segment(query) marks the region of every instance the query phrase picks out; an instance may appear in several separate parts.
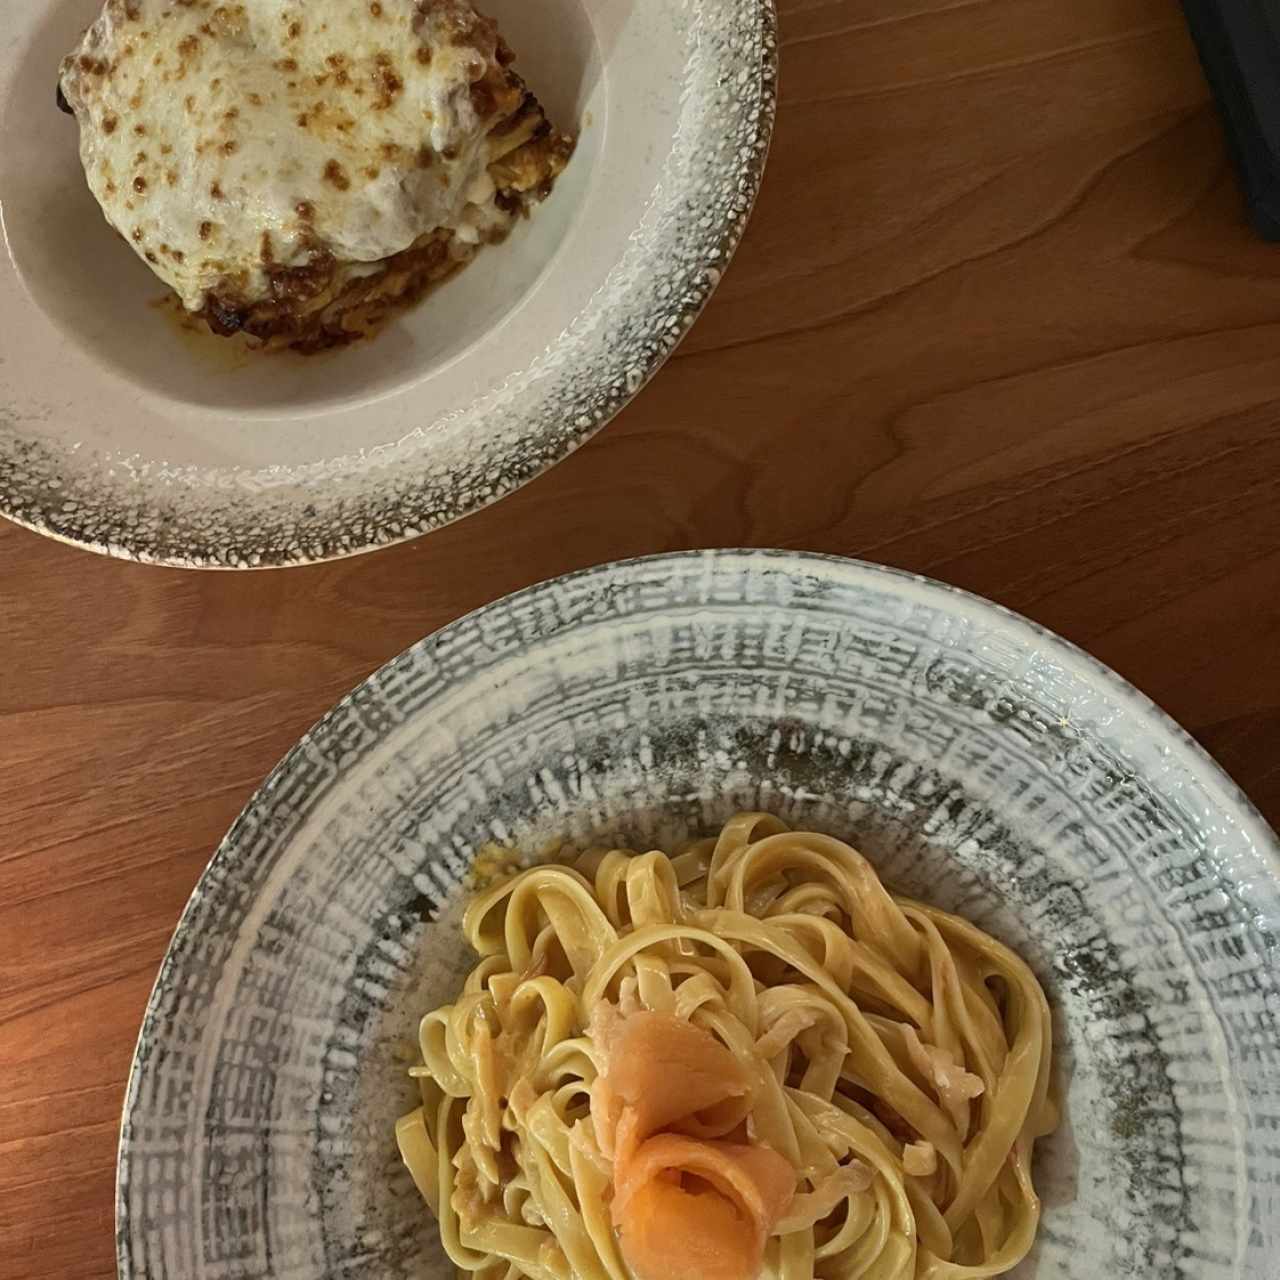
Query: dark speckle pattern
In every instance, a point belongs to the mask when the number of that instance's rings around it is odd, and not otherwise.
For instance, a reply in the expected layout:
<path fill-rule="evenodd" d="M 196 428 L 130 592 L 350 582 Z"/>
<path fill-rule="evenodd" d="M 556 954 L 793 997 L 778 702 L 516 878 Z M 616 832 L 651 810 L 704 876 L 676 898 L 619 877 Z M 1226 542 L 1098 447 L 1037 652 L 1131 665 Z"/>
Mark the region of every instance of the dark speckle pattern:
<path fill-rule="evenodd" d="M 1033 1256 L 1018 1274 L 1058 1280 L 1274 1280 L 1279 1218 L 1280 1046 L 1276 954 L 1280 849 L 1266 823 L 1189 738 L 1119 678 L 1047 632 L 964 593 L 869 565 L 790 553 L 712 552 L 658 557 L 584 572 L 528 590 L 460 620 L 397 658 L 336 708 L 286 757 L 234 825 L 190 901 L 149 1005 L 127 1096 L 119 1166 L 119 1273 L 127 1280 L 444 1276 L 433 1225 L 396 1159 L 390 1126 L 409 1099 L 403 1075 L 420 1013 L 453 995 L 469 961 L 457 932 L 457 905 L 475 852 L 490 841 L 535 853 L 559 837 L 668 846 L 749 806 L 855 840 L 896 888 L 961 913 L 1018 948 L 1042 977 L 1055 1011 L 1064 1124 L 1038 1151 L 1037 1181 L 1047 1209 Z"/>

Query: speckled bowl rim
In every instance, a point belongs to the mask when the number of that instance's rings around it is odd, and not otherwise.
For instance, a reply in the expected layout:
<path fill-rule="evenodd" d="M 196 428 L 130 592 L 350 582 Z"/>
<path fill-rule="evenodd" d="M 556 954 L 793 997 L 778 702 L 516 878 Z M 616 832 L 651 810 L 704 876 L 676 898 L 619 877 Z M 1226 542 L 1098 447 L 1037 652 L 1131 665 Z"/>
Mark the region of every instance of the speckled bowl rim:
<path fill-rule="evenodd" d="M 115 1220 L 118 1275 L 127 1280 L 134 1275 L 128 1232 L 124 1229 L 127 1168 L 131 1155 L 129 1116 L 138 1094 L 144 1045 L 164 1034 L 163 1021 L 159 1015 L 160 995 L 178 975 L 177 943 L 193 927 L 211 870 L 218 862 L 235 858 L 236 833 L 258 808 L 269 809 L 272 795 L 314 741 L 322 740 L 358 710 L 361 696 L 389 676 L 417 651 L 442 641 L 494 612 L 563 584 L 624 573 L 632 567 L 651 572 L 662 565 L 697 559 L 743 558 L 765 563 L 774 570 L 801 572 L 835 567 L 873 583 L 888 582 L 921 594 L 941 610 L 981 615 L 1023 646 L 1051 653 L 1122 706 L 1155 737 L 1167 741 L 1172 755 L 1195 778 L 1249 845 L 1261 854 L 1276 884 L 1280 887 L 1280 838 L 1246 794 L 1190 733 L 1134 685 L 1087 651 L 1013 610 L 958 587 L 897 568 L 831 554 L 777 549 L 724 548 L 664 553 L 603 563 L 532 585 L 473 610 L 427 636 L 384 664 L 322 716 L 275 766 L 235 820 L 202 873 L 176 927 L 147 1003 L 126 1086 L 117 1156 Z M 305 804 L 314 804 L 314 793 Z"/>
<path fill-rule="evenodd" d="M 0 517 L 55 540 L 113 558 L 168 567 L 215 570 L 284 568 L 343 559 L 411 540 L 486 508 L 563 461 L 612 421 L 662 367 L 709 301 L 743 236 L 763 180 L 777 108 L 778 82 L 777 14 L 775 0 L 751 0 L 752 19 L 759 32 L 758 95 L 754 111 L 740 122 L 749 141 L 739 171 L 724 175 L 738 196 L 704 237 L 703 268 L 693 280 L 672 279 L 668 305 L 650 314 L 651 328 L 659 334 L 641 366 L 631 365 L 592 387 L 590 416 L 577 415 L 572 405 L 565 408 L 573 428 L 553 435 L 548 446 L 507 462 L 507 469 L 468 476 L 464 499 L 451 508 L 421 500 L 422 484 L 406 484 L 383 509 L 345 526 L 353 495 L 341 494 L 331 501 L 333 526 L 321 533 L 302 527 L 283 546 L 285 522 L 255 537 L 252 518 L 229 517 L 228 538 L 214 546 L 171 542 L 172 530 L 182 526 L 182 503 L 175 501 L 144 510 L 128 477 L 119 478 L 117 466 L 98 467 L 87 481 L 65 470 L 65 454 L 37 440 L 17 438 L 0 451 Z M 326 497 L 317 492 L 316 503 L 308 506 L 302 493 L 295 502 L 309 518 Z M 22 490 L 20 479 L 40 475 L 43 483 Z M 0 418 L 0 447 L 4 433 L 18 428 Z M 100 530 L 115 530 L 115 536 L 103 537 Z"/>

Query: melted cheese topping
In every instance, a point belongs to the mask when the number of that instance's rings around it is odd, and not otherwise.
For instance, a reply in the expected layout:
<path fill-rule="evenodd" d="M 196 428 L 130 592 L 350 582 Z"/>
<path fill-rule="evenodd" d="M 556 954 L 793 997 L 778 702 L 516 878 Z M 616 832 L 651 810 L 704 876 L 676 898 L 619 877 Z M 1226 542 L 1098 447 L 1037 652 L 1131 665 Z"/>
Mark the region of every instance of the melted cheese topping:
<path fill-rule="evenodd" d="M 61 89 L 80 122 L 82 162 L 91 188 L 111 223 L 192 311 L 200 308 L 209 289 L 230 290 L 247 303 L 270 296 L 273 273 L 309 264 L 322 251 L 345 263 L 372 263 L 405 249 L 430 229 L 472 225 L 467 201 L 482 203 L 493 195 L 485 170 L 485 99 L 477 84 L 494 64 L 497 31 L 462 0 L 110 0 L 63 66 Z"/>

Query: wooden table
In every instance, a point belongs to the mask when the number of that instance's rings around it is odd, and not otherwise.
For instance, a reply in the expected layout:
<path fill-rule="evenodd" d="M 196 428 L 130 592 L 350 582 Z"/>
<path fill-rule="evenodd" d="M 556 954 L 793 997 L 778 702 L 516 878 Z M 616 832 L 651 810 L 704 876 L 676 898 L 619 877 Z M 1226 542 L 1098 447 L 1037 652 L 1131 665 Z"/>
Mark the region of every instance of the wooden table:
<path fill-rule="evenodd" d="M 806 547 L 887 562 L 955 582 L 1025 613 L 1095 652 L 1190 727 L 1276 823 L 1280 801 L 1280 252 L 1250 235 L 1198 64 L 1175 0 L 782 0 L 782 101 L 768 177 L 748 237 L 712 306 L 659 378 L 591 445 L 499 506 L 412 544 L 347 562 L 283 572 L 200 575 L 108 561 L 0 526 L 0 1280 L 113 1277 L 113 1173 L 119 1110 L 135 1035 L 156 969 L 185 900 L 224 830 L 284 750 L 345 691 L 420 636 L 504 593 L 587 564 L 664 549 L 725 545 Z"/>

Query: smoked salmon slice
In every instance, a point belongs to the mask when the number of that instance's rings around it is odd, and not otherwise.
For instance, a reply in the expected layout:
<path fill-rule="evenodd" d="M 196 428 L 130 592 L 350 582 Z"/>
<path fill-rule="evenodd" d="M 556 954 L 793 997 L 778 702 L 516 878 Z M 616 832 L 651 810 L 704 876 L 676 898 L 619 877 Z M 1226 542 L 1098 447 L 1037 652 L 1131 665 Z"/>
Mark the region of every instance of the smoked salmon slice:
<path fill-rule="evenodd" d="M 676 1135 L 659 1135 L 642 1144 L 614 1201 L 614 1223 L 618 1226 L 623 1254 L 637 1280 L 751 1280 L 759 1274 L 765 1241 L 793 1198 L 795 1175 L 789 1162 L 767 1147 L 705 1141 Z"/>
<path fill-rule="evenodd" d="M 637 1280 L 753 1280 L 759 1273 L 765 1242 L 793 1199 L 797 1179 L 790 1162 L 767 1146 L 722 1139 L 740 1128 L 751 1107 L 750 1078 L 733 1053 L 704 1029 L 673 1016 L 644 1011 L 621 1018 L 611 1012 L 592 1029 L 606 1052 L 606 1070 L 592 1091 L 592 1117 L 600 1147 L 614 1159 L 612 1215 L 624 1257 Z"/>
<path fill-rule="evenodd" d="M 719 1137 L 736 1127 L 749 1109 L 750 1079 L 735 1055 L 706 1030 L 675 1016 L 644 1011 L 616 1021 L 609 1038 L 607 1080 L 620 1105 L 633 1111 L 636 1137 L 641 1141 L 655 1132 L 673 1127 L 700 1137 Z"/>

